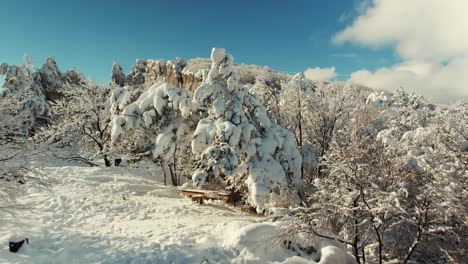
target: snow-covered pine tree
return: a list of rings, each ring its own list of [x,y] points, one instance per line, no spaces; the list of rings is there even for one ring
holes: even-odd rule
[[[301,156],[292,133],[288,130],[271,121],[264,106],[257,96],[249,92],[250,86],[239,83],[239,74],[234,70],[233,57],[222,49],[213,48],[211,56],[211,67],[205,79],[193,94],[188,90],[177,88],[166,82],[158,82],[142,93],[132,87],[116,88],[111,97],[113,117],[112,122],[112,142],[116,145],[128,129],[153,128],[157,135],[152,152],[155,159],[174,164],[174,160],[180,155],[190,155],[187,151],[191,144],[192,160],[197,161],[197,168],[191,177],[197,187],[219,176],[230,191],[242,191],[246,197],[246,201],[260,212],[271,206],[285,206],[299,202],[298,193],[301,180]]]
[[[211,54],[212,65],[207,77],[194,93],[193,101],[197,109],[204,118],[200,120],[193,135],[192,150],[199,161],[198,168],[191,177],[197,186],[214,177],[222,177],[229,187],[240,190],[244,186],[248,191],[247,202],[256,208],[259,213],[268,207],[279,206],[285,206],[298,202],[298,192],[301,179],[301,167],[302,159],[292,133],[288,130],[271,121],[267,114],[266,109],[258,97],[249,92],[249,86],[240,84],[238,74],[233,67],[233,57],[222,49],[214,48]]]

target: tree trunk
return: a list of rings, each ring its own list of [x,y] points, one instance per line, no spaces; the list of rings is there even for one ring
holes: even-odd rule
[[[105,164],[106,167],[110,167],[112,163],[111,162],[108,158],[108,155],[106,154],[104,154],[103,157]]]
[[[359,221],[356,210],[353,210],[354,225],[353,226],[353,243],[352,241],[353,254],[356,260],[357,264],[361,264],[360,258],[359,255]],[[360,197],[358,196],[353,202],[353,208],[358,208],[359,204],[358,201]]]
[[[173,167],[170,165],[168,166],[170,171],[171,177],[171,181],[173,185],[174,186],[178,186],[176,173],[174,169],[173,171]]]
[[[163,170],[164,180],[164,184],[166,187],[167,183],[167,172],[165,168],[165,165],[161,162],[160,161],[160,166],[161,166]]]

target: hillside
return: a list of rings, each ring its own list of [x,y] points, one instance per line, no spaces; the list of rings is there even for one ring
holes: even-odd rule
[[[394,92],[380,91],[347,82],[320,82],[308,80],[301,72],[293,76],[259,66],[235,64],[233,55],[220,48],[213,48],[209,59],[139,60],[127,75],[118,63],[113,64],[110,84],[98,85],[75,70],[63,72],[51,58],[39,69],[29,62],[16,66],[2,64],[1,73],[7,75],[0,101],[0,183],[0,213],[7,216],[0,219],[0,244],[29,237],[31,243],[18,254],[0,251],[0,260],[8,262],[35,263],[61,262],[148,263],[368,263],[460,262],[466,254],[468,163],[468,103],[464,100],[452,105],[437,105],[416,94],[398,88]],[[228,204],[213,201],[200,206],[179,194],[182,189],[196,189],[226,192],[231,198]]]

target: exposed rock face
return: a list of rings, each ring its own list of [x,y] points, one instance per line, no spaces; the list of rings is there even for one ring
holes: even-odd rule
[[[58,67],[54,58],[48,58],[39,71],[41,78],[41,82],[45,92],[47,100],[57,100],[60,96],[60,90],[64,85],[64,77],[59,67]]]
[[[114,84],[120,87],[123,87],[125,84],[125,74],[120,64],[116,62],[114,62],[112,69],[112,79],[111,79]]]
[[[141,59],[137,60],[135,65],[133,66],[132,71],[126,78],[125,83],[127,85],[133,86],[137,86],[141,85],[145,83],[145,76],[147,65],[147,60],[139,60]]]
[[[29,135],[37,125],[42,125],[47,117],[48,113],[47,101],[56,100],[60,98],[64,89],[72,88],[77,85],[87,85],[84,76],[79,72],[73,69],[63,73],[57,65],[55,59],[48,58],[41,69],[37,69],[28,61],[23,65],[9,65],[5,63],[0,65],[0,75],[5,75],[5,81],[3,85],[4,91],[1,95],[3,98],[12,99],[2,101],[0,108],[0,112],[14,116],[22,116],[24,123],[21,128],[20,134]]]
[[[3,63],[0,65],[0,75],[5,75],[9,66],[7,65],[9,64]]]
[[[148,87],[157,82],[163,80],[168,82],[177,87],[187,89],[193,91],[203,82],[207,76],[211,65],[210,59],[202,58],[197,58],[191,59],[187,62],[180,58],[176,58],[176,61],[150,60],[138,59],[132,69],[131,73],[127,75],[122,86],[122,77],[123,71],[114,65],[113,70],[112,79],[114,83],[121,87],[126,86],[139,86],[144,85]],[[264,66],[250,65],[232,65],[239,72],[241,83],[247,83],[254,84],[258,76],[265,76],[269,74],[282,74]],[[290,77],[284,74],[286,79]]]
[[[65,85],[72,86],[82,85],[86,85],[85,77],[84,77],[82,73],[74,69],[72,69],[65,72],[66,73],[62,76],[65,77],[62,79],[65,84]],[[60,87],[59,91],[61,89]]]
[[[202,82],[203,76],[196,73],[185,71],[184,70],[188,63],[179,57],[174,61],[152,60],[138,60],[134,66],[131,73],[125,78],[125,85],[134,86],[138,86],[143,85],[148,86],[162,80],[166,81],[177,87],[193,90]]]

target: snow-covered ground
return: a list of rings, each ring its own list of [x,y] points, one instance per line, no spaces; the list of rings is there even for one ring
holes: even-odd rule
[[[266,222],[264,218],[244,213],[239,210],[217,202],[209,202],[203,205],[199,205],[180,195],[177,189],[164,185],[144,170],[115,167],[110,168],[98,167],[87,167],[61,164],[60,166],[47,166],[41,171],[51,179],[47,186],[30,183],[26,184],[24,194],[27,198],[22,200],[26,209],[12,209],[12,214],[1,212],[0,223],[0,263],[184,263],[311,263],[302,258],[293,257],[296,253],[280,247],[275,249],[272,239],[276,223]],[[22,248],[18,254],[8,252],[8,241],[29,237],[30,245]]]

